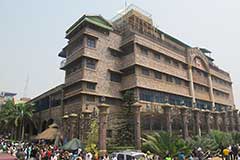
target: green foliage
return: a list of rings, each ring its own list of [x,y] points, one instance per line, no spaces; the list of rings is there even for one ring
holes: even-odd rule
[[[210,135],[209,135],[211,139],[213,139],[218,146],[219,147],[224,146],[224,147],[228,146],[228,145],[233,143],[233,141],[232,137],[230,133],[223,132],[216,130],[212,130],[214,131],[211,131]]]
[[[220,149],[223,145],[223,147],[229,146],[228,145],[233,143],[233,134],[223,132],[215,130],[214,130],[208,135],[207,135],[200,137],[199,136],[195,137],[194,137],[188,141],[189,146],[192,148],[196,148],[201,147],[206,153],[206,151],[210,151],[213,155],[219,153],[220,153]]]
[[[13,101],[7,101],[6,104],[3,105],[0,114],[1,128],[4,129],[9,129],[14,127],[19,128],[21,128],[22,134],[22,141],[24,137],[24,127],[26,123],[27,122],[32,121],[33,112],[34,110],[34,106],[31,104],[20,103],[18,104],[14,104]]]
[[[204,136],[200,137],[201,136],[198,136],[194,137],[192,139],[188,140],[188,145],[189,143],[190,148],[193,148],[191,149],[200,147],[204,150],[202,151],[215,151],[217,150],[219,146],[218,145],[215,141],[215,140],[208,136]]]
[[[88,152],[95,153],[97,153],[97,145],[96,145],[98,142],[98,137],[99,135],[97,119],[92,119],[94,120],[91,120],[90,128],[90,132],[89,132],[87,137],[86,146],[85,150]]]
[[[126,91],[123,95],[123,100],[127,106],[131,106],[135,101],[134,93],[133,90],[130,90]]]
[[[234,132],[230,134],[232,135],[231,136],[234,144],[240,144],[240,133],[238,132]]]
[[[116,142],[118,143],[115,145],[120,146],[130,146],[134,143],[133,141],[134,137],[133,132],[134,134],[133,114],[132,109],[132,105],[135,101],[134,94],[132,90],[127,90],[123,95],[123,100],[125,105],[122,107],[122,111],[117,115],[116,116],[118,119],[115,130],[117,131]]]
[[[85,149],[86,152],[90,152],[95,155],[95,154],[99,154],[98,153],[97,145],[95,144],[88,144]]]
[[[187,143],[181,138],[179,138],[176,136],[171,136],[169,133],[165,132],[155,132],[155,133],[147,135],[146,136],[143,140],[143,151],[148,152],[146,151],[150,151],[152,153],[157,154],[163,156],[165,155],[167,151],[170,152],[171,156],[177,156],[178,152],[181,151],[185,153],[187,155],[189,154],[191,150]]]
[[[134,150],[136,148],[133,146],[113,146],[115,147],[110,147],[107,149],[109,154],[110,153],[117,151],[131,150]]]

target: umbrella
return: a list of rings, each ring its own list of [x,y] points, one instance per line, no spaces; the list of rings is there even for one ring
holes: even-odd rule
[[[62,149],[67,150],[77,150],[78,148],[82,148],[83,146],[80,140],[76,138],[73,138],[73,139],[64,145],[63,144]]]
[[[42,132],[38,134],[35,138],[36,139],[41,139],[52,140],[56,138],[58,134],[58,129],[56,124],[53,124],[48,127],[50,128],[48,128]]]

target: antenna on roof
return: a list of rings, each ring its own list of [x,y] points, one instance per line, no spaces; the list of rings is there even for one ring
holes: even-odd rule
[[[23,97],[26,97],[27,96],[27,92],[29,81],[29,74],[27,74],[27,78],[26,79],[24,88],[23,93]]]

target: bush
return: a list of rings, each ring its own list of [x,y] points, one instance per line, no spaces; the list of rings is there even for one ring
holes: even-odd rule
[[[157,154],[164,157],[167,151],[170,152],[171,156],[177,156],[177,155],[180,151],[186,153],[184,154],[189,155],[191,151],[191,149],[187,143],[187,142],[180,138],[174,135],[172,137],[169,133],[165,132],[155,132],[155,133],[147,135],[145,137],[143,140],[143,151],[148,152],[146,151],[150,151],[152,153]]]

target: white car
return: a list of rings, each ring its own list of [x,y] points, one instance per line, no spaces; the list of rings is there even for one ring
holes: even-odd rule
[[[133,151],[123,151],[119,152],[116,152],[112,153],[110,157],[111,157],[112,160],[145,160],[146,158],[146,154],[142,153],[143,152]]]

